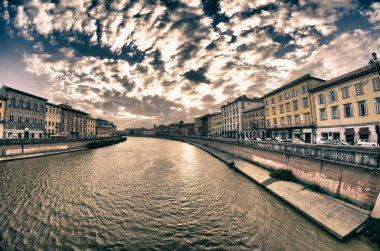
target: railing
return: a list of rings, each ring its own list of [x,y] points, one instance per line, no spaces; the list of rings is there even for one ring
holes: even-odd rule
[[[50,138],[42,139],[0,139],[0,145],[6,145],[25,144],[36,144],[53,143],[72,142],[94,141],[99,140],[105,140],[110,139],[119,138],[119,136],[115,136],[111,137],[107,137],[87,138],[64,138],[48,139]]]
[[[347,146],[324,145],[304,144],[300,144],[284,142],[284,143],[268,141],[257,141],[233,139],[203,137],[181,136],[170,136],[166,138],[194,140],[204,140],[229,144],[266,150],[284,153],[295,154],[312,158],[317,158],[334,161],[342,163],[352,164],[367,168],[380,168],[380,147],[369,147]]]

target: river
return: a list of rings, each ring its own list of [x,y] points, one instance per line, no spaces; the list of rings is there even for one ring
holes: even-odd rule
[[[0,163],[0,249],[9,250],[52,250],[57,249],[80,250],[84,249],[129,250],[273,250],[371,250],[365,243],[355,238],[343,242],[339,241],[299,213],[242,175],[228,168],[225,164],[199,149],[186,143],[160,139],[138,138],[129,138],[126,142],[103,148],[23,160]]]

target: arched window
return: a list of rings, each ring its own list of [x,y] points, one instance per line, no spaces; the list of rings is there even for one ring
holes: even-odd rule
[[[21,98],[19,101],[19,105],[18,105],[21,110],[23,107],[23,101]]]
[[[35,102],[33,105],[33,111],[37,111],[37,104]]]
[[[27,101],[26,104],[26,109],[30,110],[30,101]]]
[[[10,106],[11,107],[15,107],[15,105],[16,99],[13,97],[12,96],[10,103],[9,107]]]

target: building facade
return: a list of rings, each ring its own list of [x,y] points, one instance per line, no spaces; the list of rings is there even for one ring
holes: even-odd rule
[[[4,138],[5,136],[4,128],[5,116],[6,101],[7,101],[6,97],[0,95],[0,138]]]
[[[208,135],[209,135],[213,137],[221,137],[222,127],[222,113],[220,112],[218,113],[211,114],[208,120]]]
[[[265,109],[264,105],[263,105],[253,108],[252,108],[243,112],[243,125],[244,135],[246,138],[258,140],[256,138],[265,139],[266,135],[265,122]]]
[[[194,123],[186,123],[182,124],[179,128],[179,135],[189,136],[193,136],[194,134]]]
[[[196,117],[194,120],[194,135],[197,136],[207,136],[208,132],[208,120],[210,116],[210,114],[206,114],[199,117]]]
[[[57,105],[51,103],[47,103],[46,105],[45,120],[45,138],[49,138],[53,135],[59,135],[61,131],[60,125],[61,121],[61,108]]]
[[[111,136],[110,125],[109,121],[103,119],[97,118],[96,121],[96,137],[107,137]]]
[[[308,90],[325,82],[324,80],[313,77],[309,74],[307,74],[276,89],[263,96],[264,101],[267,137],[275,138],[278,137],[285,139],[299,138],[309,143],[314,142],[316,133],[315,126],[315,112],[313,96]]]
[[[87,114],[86,129],[86,137],[91,138],[97,137],[96,136],[96,120],[93,118],[92,118],[90,114]]]
[[[227,138],[244,138],[243,125],[243,113],[245,110],[253,108],[262,105],[262,99],[258,98],[249,98],[244,95],[237,98],[232,102],[225,105],[221,107],[222,119],[222,129],[221,133],[222,137]]]
[[[47,100],[43,98],[6,86],[2,86],[0,90],[0,95],[6,98],[7,104],[5,108],[4,123],[4,137],[7,138],[43,138],[45,122],[45,113]]]
[[[87,113],[84,112],[73,108],[69,105],[61,104],[59,106],[61,110],[61,134],[68,138],[85,138],[87,133],[86,125],[87,119]]]
[[[323,138],[332,139],[342,139],[352,144],[356,144],[359,139],[368,139],[374,142],[378,142],[378,136],[375,130],[375,126],[380,124],[380,81],[379,74],[375,69],[370,66],[366,66],[331,80],[322,85],[312,89],[315,101],[317,117],[317,141]]]

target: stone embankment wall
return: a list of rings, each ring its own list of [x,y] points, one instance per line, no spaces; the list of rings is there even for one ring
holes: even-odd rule
[[[380,151],[376,149],[365,148],[359,149],[355,147],[344,147],[305,145],[286,144],[286,143],[238,141],[190,137],[176,137],[172,139],[178,139],[187,142],[192,142],[210,146],[262,166],[272,169],[286,169],[291,170],[294,176],[302,182],[310,184],[316,184],[327,193],[333,196],[351,201],[354,204],[367,208],[373,207],[380,192],[380,170],[379,163]]]
[[[115,137],[109,137],[105,138],[99,138],[77,139],[46,139],[38,140],[40,139],[28,140],[0,140],[0,157],[3,157],[15,155],[19,155],[46,152],[63,150],[83,148],[90,142],[97,141],[116,139]]]

